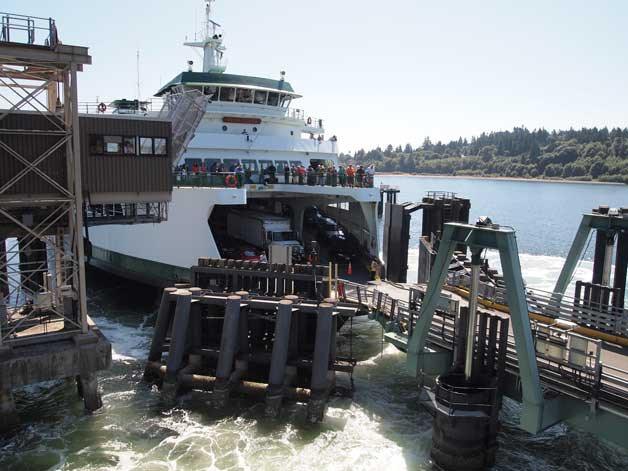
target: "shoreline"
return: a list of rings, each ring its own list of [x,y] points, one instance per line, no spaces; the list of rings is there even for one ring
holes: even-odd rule
[[[453,175],[435,174],[418,174],[403,172],[377,172],[375,176],[398,176],[422,178],[460,179],[481,180],[494,180],[528,182],[551,183],[576,184],[610,185],[628,186],[624,183],[612,182],[590,181],[568,180],[563,179],[543,178],[506,177],[494,176]]]

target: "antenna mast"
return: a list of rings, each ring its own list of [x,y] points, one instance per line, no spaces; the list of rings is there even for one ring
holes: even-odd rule
[[[140,51],[138,48],[137,53],[136,59],[137,77],[137,96],[138,104],[141,100],[140,85]]]
[[[223,44],[222,33],[222,26],[212,19],[212,3],[216,0],[205,0],[205,18],[204,37],[200,41],[188,42],[183,43],[188,46],[202,48],[204,52],[203,68],[203,72],[218,73],[223,73],[227,67],[222,64],[223,55],[226,49]]]

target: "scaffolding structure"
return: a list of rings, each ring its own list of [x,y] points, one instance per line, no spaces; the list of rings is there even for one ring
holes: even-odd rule
[[[89,333],[86,298],[83,233],[83,211],[77,83],[77,75],[84,65],[92,63],[87,48],[60,44],[54,19],[0,13],[1,24],[0,37],[0,347],[45,342],[52,336],[59,339]]]

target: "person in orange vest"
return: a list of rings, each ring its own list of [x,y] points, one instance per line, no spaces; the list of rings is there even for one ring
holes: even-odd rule
[[[355,174],[355,168],[351,165],[349,165],[346,170],[347,179],[349,187],[353,187],[354,186]]]

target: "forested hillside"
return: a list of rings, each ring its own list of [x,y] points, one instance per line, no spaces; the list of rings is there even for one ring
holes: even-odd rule
[[[433,143],[427,137],[419,148],[414,149],[410,144],[395,147],[388,145],[386,149],[377,148],[369,151],[360,150],[353,155],[341,154],[341,162],[353,161],[358,164],[375,164],[378,171],[391,171],[424,174],[513,177],[532,178],[558,178],[576,180],[591,180],[628,183],[628,129],[597,128],[549,132],[543,129],[531,131],[525,128],[515,128],[511,131],[484,133],[469,140],[461,138],[445,144],[441,142]]]

